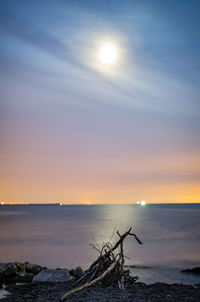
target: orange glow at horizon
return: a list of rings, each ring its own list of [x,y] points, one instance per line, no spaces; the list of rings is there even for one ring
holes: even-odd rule
[[[71,158],[65,157],[56,157],[51,151],[40,153],[38,157],[32,150],[25,158],[23,153],[17,153],[13,154],[11,149],[11,154],[5,153],[4,158],[9,157],[1,164],[0,179],[0,201],[8,203],[58,203],[62,200],[64,204],[129,203],[135,203],[139,200],[145,200],[149,203],[200,203],[200,194],[199,167],[197,164],[200,160],[198,154],[150,154],[133,157],[132,155],[122,156],[117,155],[105,156],[98,155],[98,159],[93,155],[88,155],[83,159],[78,155],[74,154]],[[19,162],[23,160],[23,167]],[[8,160],[12,157],[12,161]]]
[[[62,192],[62,204],[81,204],[85,205],[100,204],[124,204],[135,203],[139,200],[143,200],[142,197],[144,197],[148,204],[153,203],[200,203],[200,196],[199,187],[193,185],[177,186],[173,186],[167,185],[159,187],[154,185],[143,188],[141,187],[134,188],[118,189],[116,194],[116,190],[117,189],[113,188],[102,190],[91,191],[87,198],[83,197],[85,196],[84,188],[83,190],[72,189],[71,191],[67,190]],[[29,191],[23,190],[23,192],[19,189],[13,190],[13,194],[9,194],[1,199],[5,204],[28,203],[57,203],[59,198],[56,198],[58,194],[57,192],[58,188],[50,189],[45,192],[43,186],[37,189],[37,194],[31,194],[31,198]],[[11,199],[14,200],[14,203],[10,202]],[[167,194],[163,194],[163,192],[167,192]]]

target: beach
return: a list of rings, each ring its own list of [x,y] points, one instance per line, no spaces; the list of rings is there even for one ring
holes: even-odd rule
[[[84,290],[71,296],[65,301],[74,302],[145,302],[187,302],[191,301],[198,302],[200,301],[200,284],[195,285],[185,285],[177,284],[171,285],[163,283],[156,283],[152,285],[148,285],[138,282],[134,286],[127,288],[123,291],[118,288],[108,287],[103,287],[98,285]],[[1,302],[52,302],[58,302],[64,293],[72,288],[72,284],[43,284],[15,285],[8,287],[9,295],[2,299],[0,299]]]
[[[87,275],[87,270],[86,272],[80,267],[69,271],[66,269],[48,269],[39,265],[28,263],[17,263],[1,264],[0,275],[1,279],[0,288],[0,302],[7,302],[60,302],[65,294],[79,287],[76,282],[82,277]],[[147,302],[186,302],[191,301],[196,302],[200,302],[200,283],[196,284],[185,285],[181,283],[177,284],[170,284],[158,282],[151,284],[147,284],[138,281],[130,283],[125,282],[124,290],[119,288],[119,283],[107,283],[101,281],[91,286],[80,290],[71,294],[67,297],[63,301],[80,302]],[[200,267],[194,270],[195,273],[199,275],[200,271]],[[194,271],[187,271],[186,274],[190,274]]]

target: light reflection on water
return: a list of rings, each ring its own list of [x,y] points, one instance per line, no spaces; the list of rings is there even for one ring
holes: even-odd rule
[[[112,205],[90,206],[36,206],[31,205],[25,206],[0,207],[0,253],[1,257],[0,262],[17,261],[28,261],[44,265],[50,267],[66,267],[71,268],[80,265],[86,268],[97,256],[95,250],[90,247],[89,243],[95,239],[99,244],[104,240],[109,240],[114,230],[118,230],[122,233],[133,225],[133,230],[144,243],[144,245],[140,245],[131,237],[126,239],[125,246],[126,253],[131,259],[127,263],[137,265],[177,267],[177,266],[184,267],[199,265],[200,235],[199,236],[200,222],[200,205],[150,205],[143,207],[132,205]]]

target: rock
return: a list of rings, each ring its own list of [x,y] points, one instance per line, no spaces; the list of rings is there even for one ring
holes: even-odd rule
[[[2,288],[3,278],[3,270],[0,269],[0,288]]]
[[[17,266],[17,271],[20,272],[24,272],[25,270],[25,263],[17,262],[15,262],[16,268]]]
[[[41,266],[36,264],[32,264],[27,262],[23,263],[19,262],[14,262],[16,263],[0,263],[0,283],[11,284],[19,282],[22,283],[27,283],[32,282],[33,277],[37,274],[41,271],[41,270],[46,269]]]
[[[14,282],[15,283],[28,283],[32,282],[34,275],[33,273],[27,273],[24,275],[19,275],[15,277]]]
[[[40,272],[40,271],[44,269],[42,266],[36,264],[32,264],[28,262],[25,262],[25,270],[27,273],[31,273],[36,274]]]
[[[73,277],[72,277],[67,269],[62,269],[58,270],[54,269],[47,269],[40,272],[33,278],[33,282],[64,282],[73,280]]]
[[[7,263],[4,268],[3,273],[3,283],[7,284],[11,283],[15,283],[15,281],[14,280],[17,275],[17,266],[13,263]]]
[[[76,268],[69,271],[72,276],[76,279],[78,279],[82,277],[85,273],[85,272],[80,266]]]
[[[6,268],[7,263],[0,263],[0,270],[4,272]]]
[[[5,269],[3,273],[4,273],[4,277],[8,278],[11,277],[15,276],[16,275],[18,270],[16,265],[14,264],[16,263],[10,263],[6,264],[6,265]]]
[[[200,274],[200,267],[196,267],[189,269],[181,270],[181,272],[186,273],[196,274]]]
[[[6,285],[18,283],[31,283],[33,279],[34,275],[35,274],[29,273],[24,274],[26,275],[21,275],[11,276],[8,278],[4,278],[3,281]]]

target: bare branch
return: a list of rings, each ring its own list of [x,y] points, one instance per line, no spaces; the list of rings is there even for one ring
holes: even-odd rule
[[[105,271],[104,272],[104,273],[97,278],[88,283],[85,284],[68,292],[61,297],[61,301],[62,301],[72,294],[76,292],[80,291],[85,288],[89,287],[95,284],[104,278],[117,266],[118,262],[119,261],[114,261],[116,262],[113,262],[109,268]]]

